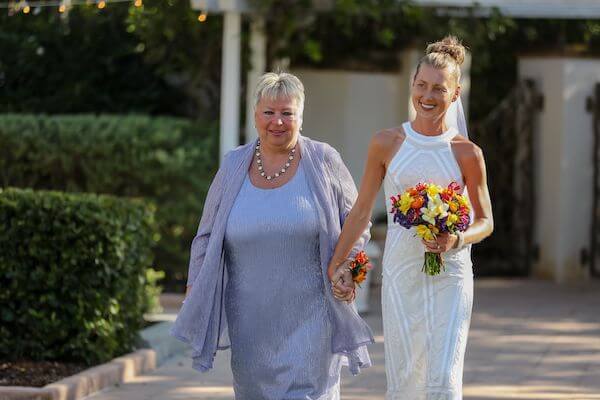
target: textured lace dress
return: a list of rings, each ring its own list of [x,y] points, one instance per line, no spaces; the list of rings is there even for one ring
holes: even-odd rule
[[[295,175],[287,184],[275,189],[259,189],[246,178],[231,210],[226,227],[225,240],[225,262],[229,277],[225,294],[225,304],[231,344],[231,362],[236,400],[332,400],[339,399],[341,356],[332,352],[332,336],[320,263],[318,218],[304,170],[301,163]]]

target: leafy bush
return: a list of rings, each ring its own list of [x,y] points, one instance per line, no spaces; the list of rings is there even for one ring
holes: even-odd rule
[[[126,197],[143,197],[153,201],[157,206],[156,218],[160,236],[154,253],[157,267],[167,272],[166,282],[173,289],[174,282],[183,282],[186,274],[190,243],[195,233],[203,202],[218,161],[217,132],[213,126],[175,118],[154,118],[142,116],[41,116],[8,114],[0,116],[0,186],[10,186],[78,192],[100,193]]]
[[[56,11],[56,7],[45,7],[29,14],[18,13],[12,16],[5,12],[0,13],[0,90],[2,94],[0,101],[0,112],[61,113],[86,113],[94,112],[117,113],[129,112],[159,114],[184,115],[189,107],[188,97],[184,90],[172,87],[158,70],[160,65],[145,62],[145,42],[128,31],[126,20],[129,13],[127,4],[111,4],[107,10],[100,10],[92,4],[70,8],[68,19]]]
[[[150,301],[146,296],[146,269],[151,264],[154,229],[153,211],[149,205],[141,201],[130,201],[107,196],[26,190],[9,188],[0,190],[0,268],[0,357],[12,359],[19,358],[78,361],[87,363],[102,362],[132,349],[143,322],[142,315]]]

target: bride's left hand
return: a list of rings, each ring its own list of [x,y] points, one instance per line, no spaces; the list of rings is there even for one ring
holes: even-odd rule
[[[437,234],[435,241],[427,241],[423,239],[422,241],[426,248],[427,252],[438,253],[442,253],[452,249],[455,247],[458,239],[457,235],[447,233]]]

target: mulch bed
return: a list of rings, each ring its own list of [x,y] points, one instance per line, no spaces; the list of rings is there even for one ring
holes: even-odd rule
[[[65,363],[49,361],[10,361],[0,360],[0,386],[18,386],[41,387],[77,373],[87,368],[86,366],[78,364]]]

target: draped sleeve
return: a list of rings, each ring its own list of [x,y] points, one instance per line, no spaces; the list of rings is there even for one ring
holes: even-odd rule
[[[191,246],[188,274],[187,285],[191,287],[201,271],[202,264],[203,264],[210,237],[215,221],[216,216],[221,202],[223,192],[226,161],[224,160],[212,181],[206,198],[196,236],[193,240]]]

